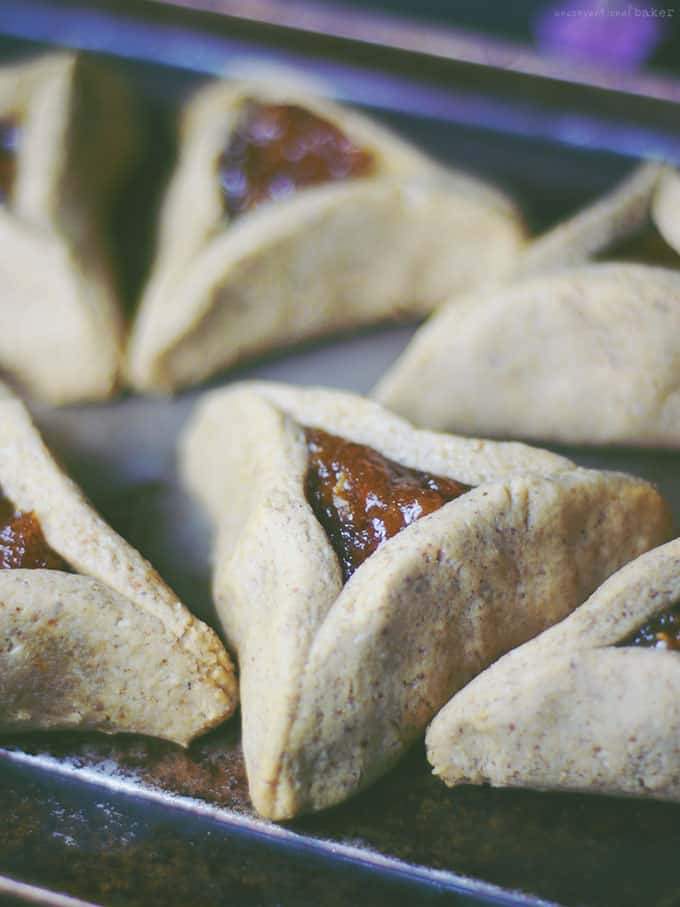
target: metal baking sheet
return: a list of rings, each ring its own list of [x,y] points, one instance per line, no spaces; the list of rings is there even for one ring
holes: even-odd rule
[[[9,903],[81,903],[121,905],[282,905],[505,904],[601,907],[670,907],[680,904],[680,891],[674,859],[680,844],[680,811],[665,803],[467,787],[449,790],[430,775],[421,743],[376,786],[335,809],[276,827],[255,817],[248,800],[237,717],[186,750],[143,738],[69,734],[4,737],[0,745],[0,898]],[[133,248],[149,253],[154,207],[173,156],[171,119],[179,100],[208,74],[243,65],[243,59],[294,63],[325,79],[332,93],[367,107],[450,163],[468,166],[506,186],[522,203],[536,230],[615,183],[645,150],[680,157],[673,82],[661,91],[618,92],[615,105],[604,104],[602,86],[562,83],[556,96],[525,74],[508,89],[508,75],[496,67],[452,60],[415,64],[416,51],[375,55],[372,65],[353,43],[324,46],[309,37],[177,11],[158,3],[0,2],[0,51],[7,59],[49,44],[81,47],[105,56],[134,83],[155,141],[144,168],[136,174],[119,213],[120,256],[130,297],[143,278],[143,259]],[[161,400],[128,396],[104,405],[52,409],[36,406],[35,415],[50,444],[110,523],[149,558],[195,613],[214,623],[209,591],[209,528],[176,481],[175,442],[201,390]],[[246,376],[367,391],[408,342],[414,326],[392,326],[300,348],[219,377],[212,386]],[[659,483],[680,518],[680,456],[672,452],[565,450],[578,463],[631,471]]]

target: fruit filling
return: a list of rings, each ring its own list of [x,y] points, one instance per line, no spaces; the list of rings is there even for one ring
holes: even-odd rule
[[[619,645],[626,646],[652,647],[680,651],[680,602],[655,615],[640,628],[624,639]]]
[[[323,526],[338,557],[346,581],[363,562],[386,541],[409,525],[469,491],[471,487],[453,479],[441,477],[406,467],[389,459],[370,447],[352,442],[316,428],[305,428],[309,453],[309,463],[306,478],[306,495],[319,521]]]
[[[369,175],[376,168],[372,153],[356,145],[333,124],[300,106],[288,104],[263,104],[250,101],[244,104],[228,144],[219,161],[219,172],[226,211],[233,218],[268,200],[289,196],[303,187]]]
[[[46,569],[69,570],[67,564],[48,546],[39,523],[34,513],[18,511],[11,501],[0,495],[0,569],[30,569],[41,568]]]

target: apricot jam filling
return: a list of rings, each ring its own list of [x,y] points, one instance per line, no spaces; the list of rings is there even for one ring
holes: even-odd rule
[[[19,126],[13,119],[0,119],[0,203],[6,203],[12,195],[16,174],[16,161],[19,139]]]
[[[31,512],[19,512],[6,497],[0,495],[0,569],[32,569],[36,568],[66,570],[70,569],[60,556],[53,551],[47,544],[36,516]]]
[[[470,486],[449,478],[439,477],[404,466],[389,459],[370,447],[352,442],[316,428],[305,428],[309,462],[306,477],[306,496],[317,518],[324,528],[337,555],[346,581],[363,562],[387,540],[415,521],[431,513],[470,490]]]
[[[255,207],[263,201],[285,197],[304,187],[369,175],[375,168],[374,156],[368,150],[358,147],[333,124],[300,106],[288,104],[262,104],[250,101],[244,104],[228,145],[219,160],[219,172],[226,211],[233,218]]]
[[[628,646],[651,647],[680,651],[680,601],[659,614],[655,615],[639,629],[635,631],[617,645],[621,646]]]

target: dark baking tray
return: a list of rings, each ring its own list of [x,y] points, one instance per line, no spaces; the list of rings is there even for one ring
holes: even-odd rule
[[[680,903],[675,856],[680,845],[680,810],[673,805],[598,797],[470,788],[448,790],[430,775],[420,744],[375,787],[334,810],[276,827],[255,818],[248,799],[236,718],[187,750],[140,738],[67,735],[3,738],[0,755],[0,897],[9,903],[145,905],[262,905],[523,904],[555,903],[569,907],[671,907]],[[680,162],[680,85],[668,79],[587,72],[537,59],[528,49],[352,14],[351,20],[308,4],[213,2],[0,2],[0,50],[5,60],[57,44],[105,55],[135,86],[141,119],[151,126],[152,144],[121,201],[118,218],[119,254],[128,296],[140,285],[158,197],[173,157],[172,114],[182,97],[208,75],[255,62],[294,64],[325,80],[332,94],[368,108],[447,162],[471,168],[508,188],[522,203],[531,227],[538,230],[615,183],[642,155],[662,155]],[[107,519],[152,560],[191,608],[210,621],[215,619],[210,606],[207,528],[175,482],[174,443],[198,392],[165,402],[129,397],[104,406],[35,411],[49,441]],[[223,376],[214,383],[252,375],[366,391],[407,343],[412,327],[386,328],[299,349]],[[567,450],[579,463],[631,470],[660,484],[680,518],[680,457],[673,453]],[[294,27],[306,11],[305,28]]]

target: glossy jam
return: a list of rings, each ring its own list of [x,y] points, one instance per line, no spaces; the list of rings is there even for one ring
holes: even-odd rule
[[[68,566],[48,545],[44,537],[39,523],[32,512],[24,513],[16,510],[13,504],[6,497],[0,497],[0,569],[30,569],[39,568],[69,570]]]
[[[258,104],[252,101],[245,104],[229,143],[219,161],[219,171],[226,211],[233,218],[267,200],[286,197],[303,187],[369,175],[374,169],[374,158],[370,152],[355,145],[336,126],[304,108],[294,105]]]
[[[633,633],[618,645],[627,646],[652,647],[680,651],[680,601],[663,612],[654,616],[644,625]]]
[[[16,161],[19,138],[19,128],[15,120],[5,119],[0,119],[0,203],[6,203],[12,195],[16,173]]]
[[[323,526],[340,561],[345,581],[384,542],[418,519],[431,513],[468,491],[470,487],[452,479],[439,477],[403,466],[385,457],[370,447],[354,443],[316,428],[306,428],[306,437],[309,450],[309,462],[306,480],[307,497],[318,519]]]

